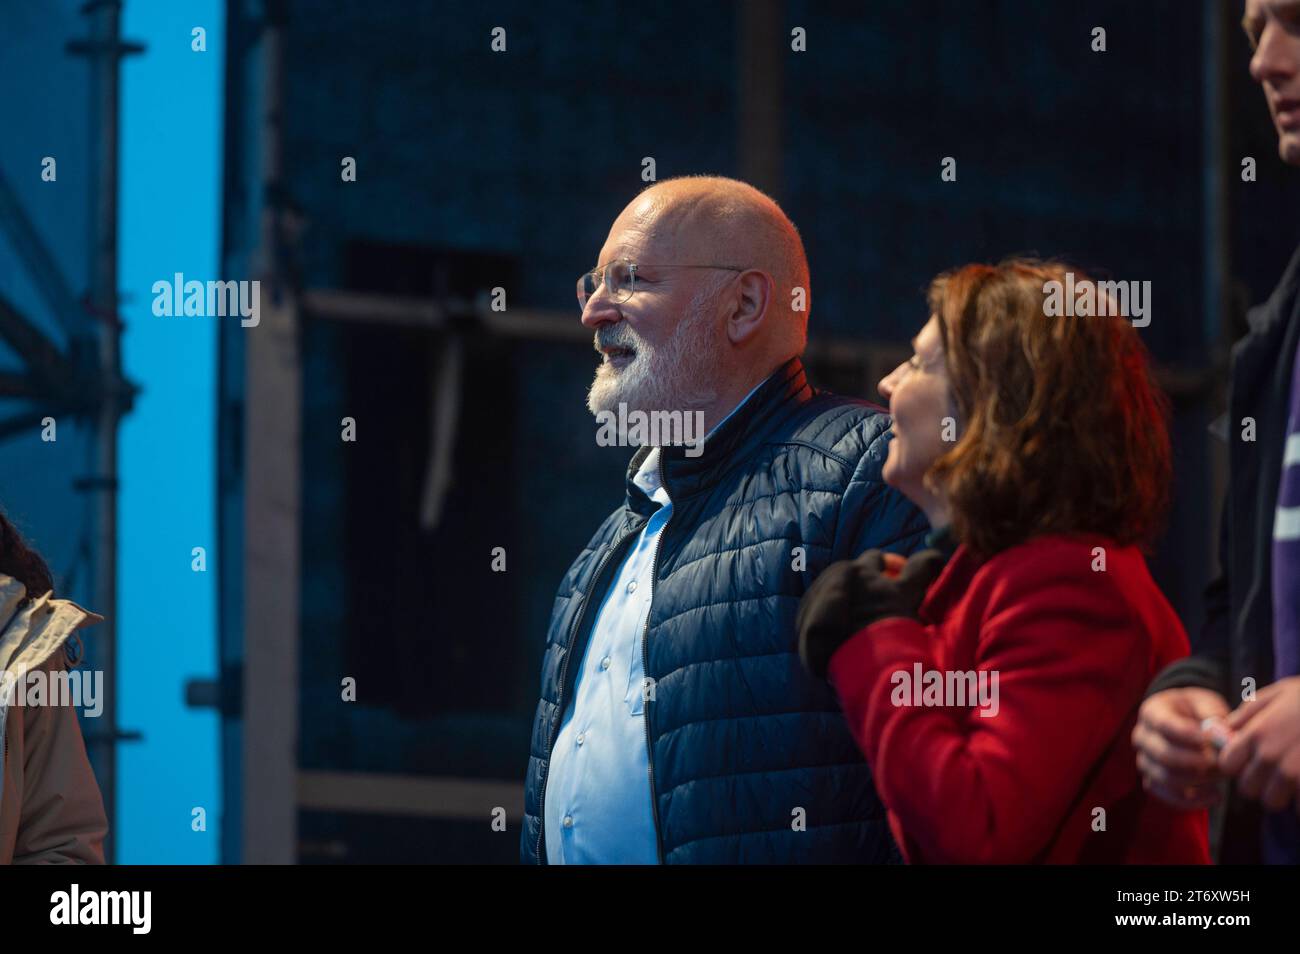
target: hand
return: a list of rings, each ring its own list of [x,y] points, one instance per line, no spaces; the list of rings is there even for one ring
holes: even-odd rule
[[[1271,684],[1259,691],[1255,701],[1244,702],[1227,717],[1226,724],[1236,734],[1219,754],[1219,768],[1226,774],[1236,778],[1236,791],[1249,799],[1256,799],[1267,809],[1275,811],[1292,806],[1300,813],[1300,721],[1300,677],[1289,677]]]
[[[1220,800],[1219,784],[1221,777],[1217,754],[1201,724],[1205,719],[1225,717],[1229,711],[1228,702],[1218,693],[1204,688],[1185,687],[1169,689],[1153,694],[1142,703],[1131,740],[1137,752],[1137,767],[1142,777],[1143,788],[1174,807],[1186,810],[1206,808]]]
[[[809,673],[824,679],[832,655],[853,634],[875,621],[894,616],[915,617],[927,590],[942,570],[946,558],[937,550],[922,551],[909,558],[895,577],[888,574],[884,553],[872,548],[851,561],[840,561],[830,565],[819,575],[802,599],[796,622],[800,657]]]

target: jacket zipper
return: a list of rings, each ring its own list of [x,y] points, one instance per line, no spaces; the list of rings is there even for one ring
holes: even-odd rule
[[[660,866],[664,863],[654,780],[654,753],[651,735],[650,710],[650,699],[646,699],[645,680],[649,678],[648,655],[648,632],[650,615],[652,611],[655,590],[658,558],[663,539],[672,517],[671,512],[657,536],[651,567],[651,606],[647,613],[642,639],[643,671],[643,681],[641,689],[643,696],[643,717],[645,728],[648,762],[648,771],[652,808],[652,819],[655,833],[656,855]],[[664,470],[664,456],[661,449],[658,465],[660,485],[668,496],[671,504],[672,496],[668,491]]]
[[[544,807],[545,797],[549,776],[549,765],[555,738],[555,732],[563,718],[564,710],[564,694],[566,686],[569,661],[573,654],[573,637],[580,629],[594,589],[601,577],[605,567],[615,552],[621,549],[623,542],[636,531],[631,531],[618,538],[609,548],[599,562],[585,592],[583,602],[570,632],[565,657],[561,665],[556,707],[557,716],[548,732],[547,742],[545,750],[547,761],[542,783],[538,814],[538,833],[535,843],[535,853],[538,865],[545,863],[540,851],[544,830],[545,820]]]

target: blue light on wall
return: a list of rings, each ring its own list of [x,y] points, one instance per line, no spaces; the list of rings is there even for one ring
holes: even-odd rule
[[[143,389],[121,432],[119,627],[119,717],[123,728],[142,731],[144,739],[119,748],[117,859],[120,863],[213,863],[218,859],[220,808],[217,714],[184,706],[184,684],[189,678],[214,678],[216,665],[215,386],[217,317],[155,317],[151,286],[178,273],[202,281],[218,278],[224,6],[219,0],[127,0],[123,13],[123,37],[144,42],[147,52],[122,62],[120,278],[126,327],[122,351],[127,375]],[[194,548],[205,550],[207,572],[192,570]],[[206,51],[195,51],[195,28],[203,28]],[[203,809],[207,830],[195,831],[195,809]]]

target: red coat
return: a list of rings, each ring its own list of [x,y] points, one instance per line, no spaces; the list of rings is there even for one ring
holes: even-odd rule
[[[828,676],[838,693],[851,730],[871,766],[895,836],[910,863],[1209,863],[1206,811],[1178,812],[1142,790],[1130,737],[1146,687],[1165,664],[1188,653],[1188,641],[1180,621],[1152,579],[1139,551],[1095,536],[1048,536],[1011,548],[982,563],[966,546],[960,547],[926,595],[917,620],[897,617],[881,620],[859,631],[832,656]],[[964,706],[956,692],[976,688],[983,673],[985,694]],[[933,688],[938,677],[951,687],[945,700]],[[1094,570],[1096,547],[1104,549],[1105,569]],[[961,686],[950,672],[975,674]]]

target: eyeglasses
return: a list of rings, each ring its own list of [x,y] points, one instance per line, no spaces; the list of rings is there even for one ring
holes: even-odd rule
[[[584,310],[588,299],[594,294],[602,281],[612,300],[617,303],[625,302],[632,296],[635,290],[638,264],[627,260],[618,259],[596,268],[579,277],[576,285],[576,289],[580,310]],[[662,265],[646,266],[655,270],[670,268],[716,269],[740,272],[746,270],[738,267],[722,265],[685,265]]]

